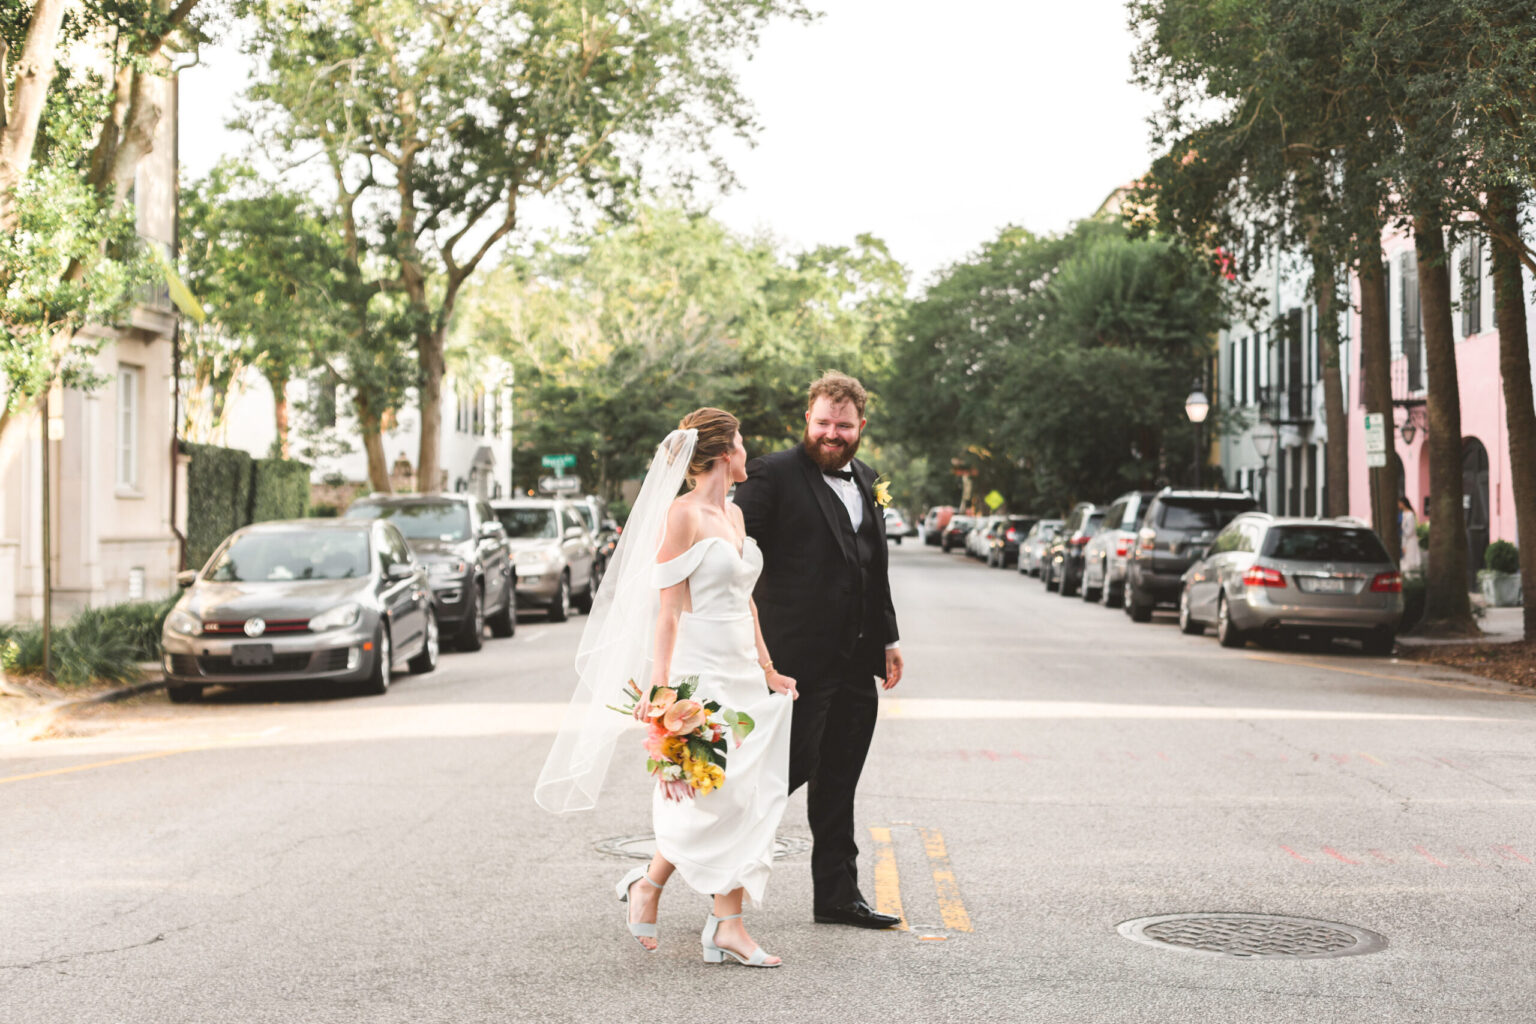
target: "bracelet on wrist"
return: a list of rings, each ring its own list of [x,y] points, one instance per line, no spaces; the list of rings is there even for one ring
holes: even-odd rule
[[[773,671],[774,662],[771,659],[760,664],[760,666],[765,673]]]

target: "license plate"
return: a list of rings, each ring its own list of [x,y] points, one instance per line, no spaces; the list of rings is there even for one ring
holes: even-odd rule
[[[237,667],[253,667],[268,666],[272,664],[274,659],[273,648],[272,644],[242,644],[233,646],[231,654],[231,665]]]
[[[1323,593],[1343,593],[1346,589],[1344,580],[1336,578],[1313,579],[1311,588],[1314,592]]]

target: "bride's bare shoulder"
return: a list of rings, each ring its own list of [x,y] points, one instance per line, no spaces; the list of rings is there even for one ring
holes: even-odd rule
[[[673,500],[668,510],[666,531],[668,548],[675,547],[679,550],[685,550],[696,540],[700,518],[700,512],[697,504],[683,496]]]

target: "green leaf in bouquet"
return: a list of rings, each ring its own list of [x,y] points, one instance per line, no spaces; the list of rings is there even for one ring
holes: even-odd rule
[[[718,702],[714,701],[705,701],[702,706],[710,713],[714,713],[720,711],[720,706]]]
[[[690,699],[697,688],[699,677],[695,675],[680,679],[675,686],[678,700]]]
[[[735,725],[738,720],[738,713],[731,709],[726,709],[721,719],[727,727],[731,727]]]
[[[731,724],[732,732],[738,744],[755,729],[755,722],[751,716],[743,712],[736,712],[736,722]]]
[[[711,756],[710,746],[704,740],[694,737],[690,737],[687,742],[687,747],[691,755],[697,760],[704,761],[708,761]]]
[[[646,769],[647,773],[653,773],[660,767],[660,763],[651,758],[647,758],[646,765]]]

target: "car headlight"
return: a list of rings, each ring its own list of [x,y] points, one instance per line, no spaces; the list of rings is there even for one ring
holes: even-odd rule
[[[361,606],[357,603],[351,602],[329,610],[310,619],[309,626],[312,632],[321,632],[351,626],[357,622],[361,613]]]
[[[180,609],[175,609],[167,617],[165,624],[170,631],[179,635],[190,636],[199,635],[202,631],[202,624],[199,618],[187,611]]]
[[[429,575],[434,576],[450,577],[463,574],[467,567],[465,561],[452,561],[450,562],[433,562],[428,565]]]

